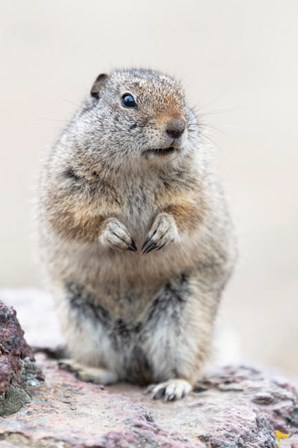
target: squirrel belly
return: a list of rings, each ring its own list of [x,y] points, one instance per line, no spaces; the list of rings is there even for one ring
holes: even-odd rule
[[[62,362],[84,380],[107,384],[123,380],[138,384],[150,384],[149,393],[155,398],[170,400],[181,398],[192,390],[211,351],[213,330],[221,293],[233,269],[236,255],[232,225],[219,181],[214,172],[210,151],[202,143],[199,121],[187,103],[181,84],[171,77],[156,71],[141,69],[125,69],[98,76],[87,97],[52,149],[41,174],[39,211],[40,246],[70,357]]]

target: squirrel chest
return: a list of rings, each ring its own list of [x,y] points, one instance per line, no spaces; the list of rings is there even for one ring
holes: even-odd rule
[[[113,187],[113,202],[117,210],[115,214],[126,225],[132,236],[136,241],[143,240],[151,224],[154,217],[162,206],[168,205],[170,193],[168,188],[162,180],[158,182],[149,178],[138,177],[132,176],[125,179],[125,183],[121,182]],[[109,213],[109,208],[106,212]]]

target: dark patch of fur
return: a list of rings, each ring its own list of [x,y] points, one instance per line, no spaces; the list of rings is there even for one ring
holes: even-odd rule
[[[135,383],[140,385],[144,385],[149,384],[152,380],[152,370],[149,362],[144,352],[140,346],[136,345],[133,350],[128,361],[127,368],[127,374],[128,382]]]
[[[91,294],[87,292],[83,286],[73,282],[66,283],[66,287],[72,308],[78,311],[82,312],[94,321],[94,319],[98,321],[105,327],[110,328],[112,325],[112,319],[109,312],[105,308],[100,305],[95,303],[93,298]]]
[[[156,327],[160,322],[170,320],[176,323],[177,332],[179,332],[179,321],[182,310],[187,300],[189,294],[188,275],[183,272],[175,281],[168,281],[165,285],[159,292],[149,307],[143,321],[135,323],[128,322],[120,318],[114,319],[110,312],[99,304],[97,304],[91,294],[85,290],[84,286],[71,282],[67,283],[66,287],[72,309],[78,311],[78,316],[84,314],[94,323],[100,323],[106,330],[107,334],[110,338],[116,351],[127,352],[127,357],[125,356],[126,377],[127,381],[143,385],[152,382],[152,371],[150,363],[141,347],[143,339],[150,337],[150,333],[154,332]],[[167,347],[165,347],[165,357],[167,352]]]
[[[34,346],[32,347],[34,355],[35,354],[40,353],[44,354],[47,358],[57,360],[63,359],[67,357],[68,356],[67,352],[67,348],[64,346],[50,347],[38,346]]]
[[[72,167],[70,167],[70,169],[69,167],[65,173],[65,176],[70,179],[77,181],[80,181],[81,180],[80,176],[77,175]]]
[[[146,320],[147,326],[149,325],[150,329],[157,324],[157,322],[165,318],[165,317],[174,319],[178,323],[181,310],[185,303],[189,294],[188,276],[183,272],[178,279],[171,282],[167,282],[163,289],[159,293],[150,306],[148,314]],[[177,329],[179,328],[177,324]]]
[[[135,332],[135,328],[134,327],[130,327],[123,319],[117,319],[114,323],[112,332],[111,336],[113,337],[115,345],[120,345],[122,341],[122,343],[128,343],[130,339],[131,335],[131,334]]]
[[[79,310],[93,319],[98,320],[105,327],[109,329],[110,336],[114,339],[115,345],[119,346],[123,342],[128,342],[129,339],[142,331],[149,323],[151,327],[166,316],[177,319],[180,312],[187,299],[189,293],[188,274],[182,273],[179,278],[174,281],[168,282],[159,292],[153,301],[150,305],[145,317],[144,322],[140,322],[132,324],[121,319],[114,319],[108,310],[95,302],[92,296],[83,286],[73,282],[67,282],[66,287],[72,308]]]

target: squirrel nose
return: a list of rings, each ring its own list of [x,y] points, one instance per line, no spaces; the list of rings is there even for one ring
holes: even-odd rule
[[[177,139],[182,135],[185,130],[186,126],[186,122],[184,118],[185,117],[176,116],[169,121],[166,126],[166,133],[172,138]]]

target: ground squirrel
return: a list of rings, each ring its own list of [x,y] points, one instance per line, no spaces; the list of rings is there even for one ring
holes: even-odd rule
[[[41,249],[49,276],[70,358],[69,364],[81,379],[106,384],[122,381],[148,385],[152,398],[179,399],[191,391],[210,352],[214,322],[222,290],[233,268],[235,255],[233,234],[224,198],[212,165],[212,158],[202,140],[199,120],[185,101],[184,92],[179,82],[167,75],[148,69],[124,69],[97,76],[89,95],[62,133],[47,159],[42,173],[39,215]]]

